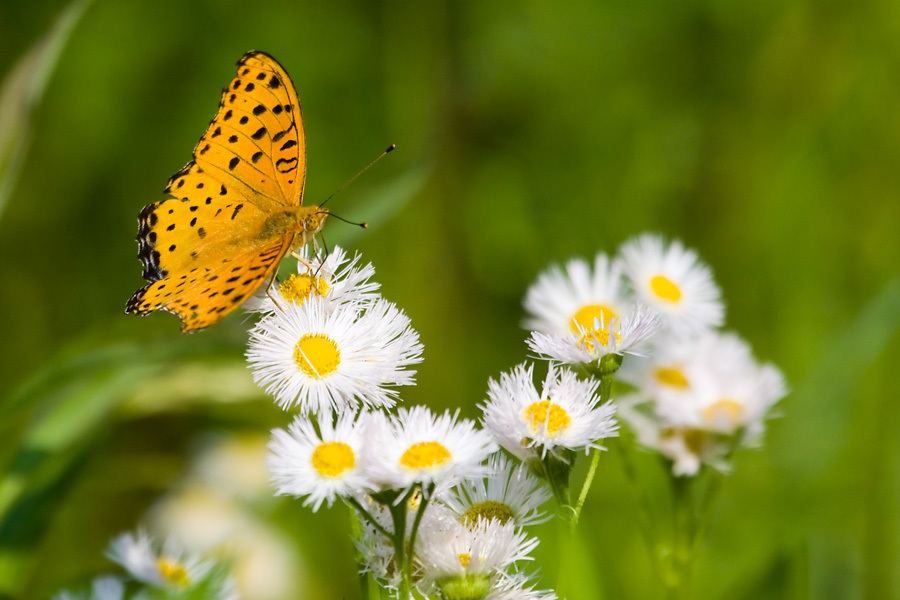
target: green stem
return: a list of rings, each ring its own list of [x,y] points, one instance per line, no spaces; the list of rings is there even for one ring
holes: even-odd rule
[[[570,522],[573,529],[576,526],[582,509],[592,484],[599,462],[600,451],[595,447],[592,451],[591,462],[576,504],[573,510],[574,513]],[[599,384],[600,400],[600,404],[607,402],[610,398],[614,375],[616,371],[621,363],[621,357],[617,355],[613,355],[611,359],[607,361],[597,371],[600,376]]]
[[[436,485],[433,483],[429,485],[427,490],[422,489],[422,498],[416,515],[414,521],[410,536],[409,548],[406,557],[406,562],[403,568],[409,573],[411,573],[412,561],[414,555],[414,551],[418,530],[428,504],[433,494]]]
[[[393,504],[389,505],[394,527],[393,539],[395,554],[395,563],[401,572],[401,579],[398,591],[398,600],[409,600],[411,597],[411,589],[410,574],[407,565],[405,541],[406,522],[408,501],[415,488],[408,493]]]
[[[613,449],[619,456],[631,494],[637,503],[637,519],[640,530],[651,559],[653,566],[660,581],[666,584],[668,567],[662,560],[664,555],[656,526],[654,522],[652,509],[649,500],[637,478],[636,469],[628,450],[625,446],[621,438],[612,444]]]
[[[599,463],[600,452],[597,448],[593,448],[591,462],[574,510],[574,515],[571,522],[572,529],[576,526],[582,509],[585,502]]]
[[[697,528],[693,502],[693,487],[696,478],[671,476],[673,508],[673,539],[671,576],[667,582],[669,587],[667,591],[670,598],[689,598]]]

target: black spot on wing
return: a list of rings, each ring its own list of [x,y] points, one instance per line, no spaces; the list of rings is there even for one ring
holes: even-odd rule
[[[278,171],[282,173],[289,173],[297,168],[297,159],[298,158],[294,157],[289,159],[278,159],[275,166]]]

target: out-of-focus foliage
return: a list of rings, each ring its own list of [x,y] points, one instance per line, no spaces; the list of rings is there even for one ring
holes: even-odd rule
[[[289,70],[303,102],[309,157],[308,200],[319,202],[392,141],[399,148],[328,205],[341,216],[374,224],[363,234],[333,219],[324,233],[329,244],[348,239],[374,264],[385,295],[407,310],[426,347],[417,387],[404,392],[405,400],[475,416],[488,379],[525,358],[520,303],[525,287],[548,263],[615,247],[628,236],[651,228],[682,239],[711,265],[729,303],[728,323],[784,371],[795,393],[784,401],[763,449],[738,456],[735,473],[726,479],[696,575],[697,598],[887,598],[900,596],[900,426],[897,335],[900,240],[900,3],[890,0],[847,3],[691,0],[687,2],[401,1],[272,2],[200,1],[114,2],[96,0],[73,30],[27,127],[30,148],[0,217],[2,473],[38,474],[32,499],[0,494],[0,501],[19,500],[18,527],[0,529],[0,570],[16,568],[20,595],[42,598],[107,569],[101,552],[112,535],[132,527],[151,503],[180,478],[199,434],[223,430],[258,434],[288,421],[253,385],[242,363],[247,324],[239,315],[183,340],[173,316],[125,317],[124,302],[142,284],[134,239],[138,210],[161,197],[165,181],[188,160],[240,55],[251,49],[267,50]],[[620,466],[611,455],[601,460],[598,489],[585,508],[581,526],[602,544],[591,573],[607,598],[649,598],[658,596]],[[286,501],[266,514],[295,539],[307,598],[359,597],[345,511],[314,514]],[[51,27],[68,2],[0,2],[0,76],[5,78]],[[556,526],[548,523],[539,552],[548,586],[560,572]],[[55,423],[45,419],[66,402],[96,406]],[[650,457],[638,466],[654,486]]]

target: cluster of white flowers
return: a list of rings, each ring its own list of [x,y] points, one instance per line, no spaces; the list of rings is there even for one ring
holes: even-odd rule
[[[571,260],[564,271],[555,266],[540,276],[525,296],[525,309],[530,313],[525,325],[533,330],[528,346],[540,356],[561,362],[597,368],[606,355],[634,354],[624,362],[618,377],[636,388],[634,392],[618,401],[620,417],[635,430],[639,442],[671,459],[674,475],[695,475],[703,462],[724,469],[725,459],[737,446],[750,444],[760,437],[769,408],[787,393],[780,371],[770,365],[759,365],[747,344],[735,335],[716,330],[724,323],[725,308],[711,271],[694,251],[675,241],[668,242],[660,235],[644,234],[625,242],[612,260],[602,252],[595,257],[593,272],[586,260]]]
[[[89,591],[82,593],[64,591],[54,596],[54,600],[118,600],[162,597],[163,598],[177,597],[182,598],[201,597],[213,600],[238,600],[235,583],[224,568],[216,563],[182,551],[170,543],[161,548],[157,547],[145,531],[133,533],[124,533],[112,540],[107,553],[108,558],[123,568],[127,574],[123,577],[110,575],[95,578]],[[125,586],[132,581],[141,588],[132,594],[128,593],[133,586]]]
[[[497,454],[498,446],[488,431],[449,412],[437,415],[425,407],[400,408],[393,414],[385,413],[397,403],[397,386],[414,384],[414,372],[408,368],[421,360],[422,347],[405,314],[377,293],[378,285],[370,281],[375,270],[337,249],[325,260],[303,257],[297,270],[269,297],[256,297],[250,308],[264,315],[251,331],[247,356],[255,380],[284,408],[300,409],[290,426],[273,430],[268,465],[278,493],[298,497],[315,511],[340,499],[354,508],[360,520],[362,535],[357,541],[365,569],[387,588],[406,594],[414,587],[423,594],[439,593],[446,598],[498,599],[517,598],[554,599],[554,593],[535,590],[533,580],[517,568],[538,542],[521,529],[544,518],[538,507],[551,496],[541,482]]]
[[[556,600],[552,590],[534,590],[534,577],[521,570],[519,563],[531,560],[530,553],[538,544],[538,540],[527,535],[525,528],[549,519],[540,508],[551,496],[546,486],[520,464],[515,464],[498,452],[488,457],[485,477],[468,477],[454,486],[438,485],[430,498],[418,493],[406,496],[405,510],[401,510],[405,524],[404,545],[411,546],[411,524],[418,522],[415,551],[410,558],[414,586],[424,597],[465,598],[493,600],[514,599]],[[356,543],[365,563],[365,568],[389,589],[401,587],[401,574],[397,566],[394,536],[398,520],[390,507],[377,504],[369,494],[359,500],[373,517],[372,523],[364,523],[363,534]]]

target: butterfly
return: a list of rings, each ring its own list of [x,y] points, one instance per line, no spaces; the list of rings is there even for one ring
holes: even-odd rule
[[[305,141],[299,100],[291,80],[284,68],[270,55],[251,50],[238,61],[236,76],[222,93],[218,111],[194,149],[192,161],[170,178],[164,191],[174,197],[149,204],[139,213],[138,255],[143,264],[143,277],[149,282],[131,297],[124,312],[145,315],[160,308],[180,316],[182,332],[192,332],[213,324],[239,306],[272,276],[282,258],[314,238],[330,213],[323,207],[301,205],[306,175]]]

